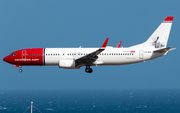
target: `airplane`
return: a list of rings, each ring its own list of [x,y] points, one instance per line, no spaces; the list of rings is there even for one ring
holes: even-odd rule
[[[116,65],[124,65],[142,62],[149,60],[152,60],[165,55],[171,50],[173,50],[172,47],[166,47],[168,42],[169,34],[171,29],[173,18],[172,16],[167,16],[164,20],[148,39],[143,43],[132,46],[125,48],[120,48],[118,47],[114,48],[110,46],[106,46],[108,42],[109,38],[108,37],[100,48],[80,48],[82,47],[76,48],[37,48],[23,49],[16,51],[13,52],[9,55],[3,58],[4,61],[8,63],[13,64],[14,67],[20,67],[19,71],[22,72],[22,66],[59,66],[59,68],[70,69],[78,69],[81,67],[85,66],[85,72],[88,73],[92,73],[93,71],[94,70],[90,67],[93,66]]]

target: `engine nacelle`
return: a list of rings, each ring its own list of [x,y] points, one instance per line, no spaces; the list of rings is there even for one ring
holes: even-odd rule
[[[59,68],[72,69],[79,69],[81,67],[76,67],[75,61],[73,60],[60,60],[59,63]]]

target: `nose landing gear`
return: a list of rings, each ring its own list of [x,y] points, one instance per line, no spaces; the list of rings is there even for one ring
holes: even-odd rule
[[[22,70],[22,66],[20,65],[12,65],[15,67],[19,67],[20,68],[19,71],[20,72],[24,71]]]
[[[20,74],[23,70],[21,69],[19,69]]]
[[[86,73],[92,73],[93,71],[92,67],[91,69],[90,66],[86,66],[86,70],[85,68]]]

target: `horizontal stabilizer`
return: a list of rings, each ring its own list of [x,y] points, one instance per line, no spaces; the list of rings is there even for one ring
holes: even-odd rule
[[[165,52],[169,51],[172,47],[168,47],[166,48],[160,49],[158,50],[153,51],[155,52]]]
[[[172,48],[168,51],[174,50],[177,48]]]

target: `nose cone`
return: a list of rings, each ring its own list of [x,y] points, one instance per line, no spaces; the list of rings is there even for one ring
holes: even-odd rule
[[[7,56],[2,59],[6,62],[8,62],[8,56]]]

